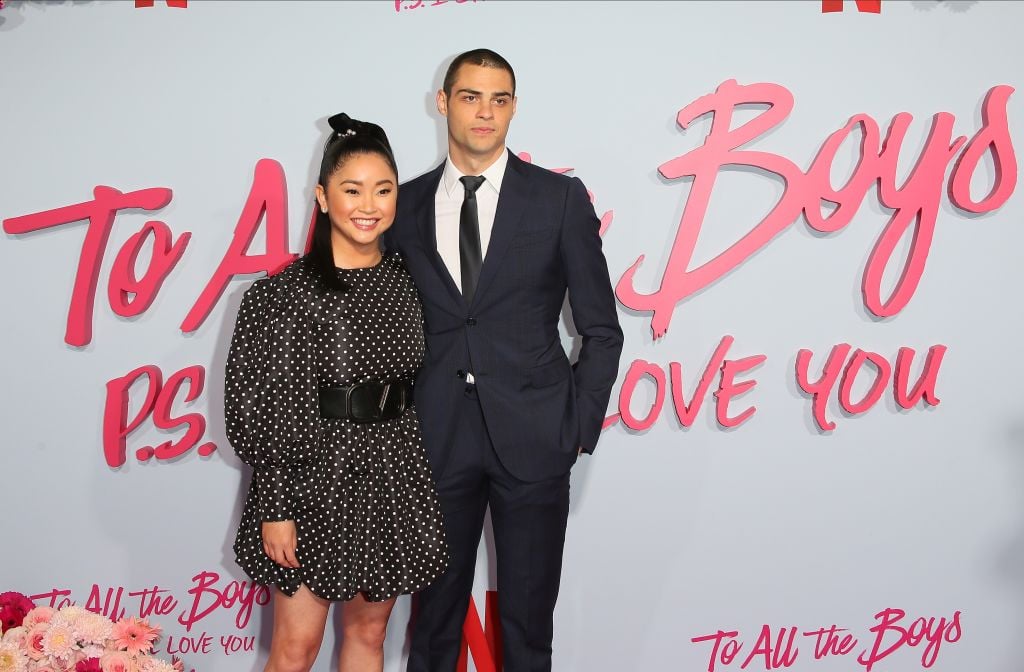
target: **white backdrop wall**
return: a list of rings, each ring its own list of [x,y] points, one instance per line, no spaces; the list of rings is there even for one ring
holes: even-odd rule
[[[642,295],[675,285],[752,229],[783,196],[807,192],[763,169],[731,166],[718,171],[706,214],[692,213],[679,234],[687,198],[716,171],[708,156],[689,155],[703,178],[669,178],[658,168],[701,147],[711,132],[711,114],[679,128],[678,112],[727,82],[771,83],[793,94],[792,112],[745,147],[784,157],[806,172],[828,136],[861,113],[876,121],[883,138],[898,113],[913,115],[895,167],[897,187],[913,173],[935,113],[950,113],[953,136],[974,137],[983,126],[983,102],[994,87],[1019,85],[1022,74],[1024,5],[1016,2],[881,2],[881,12],[822,12],[821,2],[344,2],[188,2],[186,8],[97,2],[9,2],[0,12],[0,197],[3,328],[1,589],[138,615],[162,591],[150,618],[164,627],[161,653],[184,651],[188,670],[259,670],[269,645],[270,613],[233,563],[232,541],[247,474],[223,437],[221,378],[234,315],[252,274],[233,278],[198,329],[183,334],[180,327],[228,250],[261,158],[279,162],[287,181],[286,223],[289,250],[303,249],[327,115],[341,111],[380,123],[391,136],[403,180],[433,168],[444,155],[444,127],[432,104],[447,61],[462,50],[485,45],[505,55],[517,69],[519,103],[508,144],[547,168],[572,168],[594,194],[614,284],[644,255],[631,286]],[[947,160],[924,161],[933,178],[918,194],[937,205],[934,234],[919,285],[903,309],[882,317],[866,308],[861,276],[894,209],[871,183],[847,227],[821,234],[795,214],[761,249],[701,290],[677,297],[668,334],[654,341],[651,314],[619,291],[626,348],[601,445],[575,466],[563,585],[556,615],[555,670],[819,670],[1018,672],[1024,609],[1024,418],[1020,401],[1024,206],[1014,184],[1017,159],[1008,141],[1024,139],[1021,93],[1009,95],[997,167],[989,152],[970,178],[974,200],[981,200],[1003,174],[1006,201],[979,214],[954,205],[946,187],[962,145]],[[904,410],[888,384],[870,410],[853,414],[839,406],[839,379],[824,398],[831,432],[814,421],[812,396],[797,386],[797,353],[810,350],[810,379],[817,379],[833,346],[845,343],[895,364],[900,348],[916,350],[909,381],[917,381],[928,348],[947,347],[929,386],[934,394]],[[206,373],[202,391],[186,403],[189,380],[172,400],[169,420],[191,412],[206,419],[201,438],[177,458],[140,460],[139,448],[181,439],[186,426],[160,430],[149,415],[127,437],[124,464],[109,467],[102,434],[109,382],[147,364],[167,378],[189,366]],[[98,266],[91,340],[70,346],[64,335],[88,226],[84,220],[21,234],[22,217],[92,200],[99,184],[125,192],[163,187],[174,193],[162,208],[118,212]],[[112,311],[107,287],[121,247],[151,219],[190,239],[148,309],[128,319]],[[712,357],[725,336],[734,338],[724,359],[739,361],[736,381],[757,381],[729,404],[726,416],[757,410],[735,428],[715,419],[721,364]],[[386,670],[403,669],[409,602],[402,598],[390,626]],[[856,131],[839,149],[830,173],[837,188],[856,172],[861,134]],[[816,631],[836,625],[857,640],[844,655],[815,656]],[[486,543],[481,546],[475,595],[480,621],[495,572]],[[707,367],[709,388],[685,424],[676,419],[674,392],[690,401]],[[883,299],[897,285],[912,234],[907,234],[883,274]],[[848,372],[852,404],[869,394],[876,368]],[[673,242],[699,230],[690,265],[669,262]],[[142,408],[148,382],[143,377],[128,390],[128,420]],[[315,669],[330,670],[337,643],[329,636]],[[743,105],[730,128],[756,117],[763,107]],[[151,255],[148,242],[137,262],[140,277]],[[670,385],[673,362],[681,364],[681,385]],[[263,227],[249,252],[263,251]],[[630,373],[653,372],[624,387]]]

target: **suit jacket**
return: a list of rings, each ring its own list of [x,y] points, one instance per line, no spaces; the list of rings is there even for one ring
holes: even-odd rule
[[[504,467],[524,481],[537,481],[565,474],[576,460],[578,447],[592,453],[600,433],[623,342],[609,276],[598,233],[600,224],[581,181],[527,163],[510,154],[501,188],[492,232],[472,304],[467,304],[436,249],[434,199],[444,165],[400,186],[396,221],[387,233],[386,244],[399,250],[419,292],[424,308],[427,356],[416,380],[415,400],[429,460],[436,477],[443,473],[455,425],[458,398],[463,394],[466,371],[472,371],[489,436]],[[574,324],[583,341],[577,363],[571,367],[561,344],[557,327],[567,289]]]

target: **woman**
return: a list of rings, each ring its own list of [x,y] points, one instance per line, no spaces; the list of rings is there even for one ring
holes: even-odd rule
[[[442,573],[448,563],[441,518],[412,403],[412,378],[425,353],[420,304],[412,282],[396,254],[382,255],[379,239],[394,221],[398,185],[397,168],[386,136],[380,127],[339,114],[328,120],[334,132],[325,147],[316,193],[318,210],[310,253],[275,275],[258,281],[246,292],[238,315],[226,369],[225,413],[228,436],[238,456],[254,470],[234,547],[238,564],[256,582],[275,585],[273,637],[267,671],[309,670],[318,655],[331,601],[344,601],[340,670],[382,670],[385,627],[397,596],[422,589]]]

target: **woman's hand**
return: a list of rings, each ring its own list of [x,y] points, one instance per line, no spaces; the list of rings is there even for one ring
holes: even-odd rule
[[[284,567],[296,568],[301,567],[296,557],[297,541],[297,533],[294,521],[290,520],[272,521],[262,523],[262,535],[264,551],[273,561]]]

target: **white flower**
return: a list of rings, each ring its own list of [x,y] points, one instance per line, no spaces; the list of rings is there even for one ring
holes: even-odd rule
[[[85,642],[102,646],[106,639],[110,638],[114,623],[107,618],[99,614],[88,612],[79,619],[77,630]]]
[[[28,659],[14,642],[5,640],[0,643],[0,672],[25,672],[28,667]]]
[[[12,642],[19,646],[22,644],[27,634],[27,629],[23,626],[17,626],[19,627],[10,628],[3,634],[2,639],[5,642]]]
[[[85,615],[93,613],[87,611],[81,607],[74,605],[69,605],[59,610],[52,618],[51,623],[55,625],[65,625],[75,630]]]
[[[158,658],[147,658],[142,660],[140,666],[141,672],[177,672],[173,665],[165,661]]]

